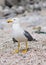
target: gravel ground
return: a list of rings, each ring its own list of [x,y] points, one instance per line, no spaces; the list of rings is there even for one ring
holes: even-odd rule
[[[21,51],[22,49],[25,49],[25,42],[22,43],[20,43],[21,47],[20,47],[20,50],[19,53],[13,53],[15,49],[19,48],[17,47],[17,43],[14,44],[12,40],[12,35],[11,35],[11,24],[8,25],[7,28],[3,29],[2,30],[0,29],[0,65],[46,65],[46,34],[37,34],[37,33],[32,33],[32,35],[34,38],[37,39],[37,42],[34,42],[34,41],[28,42],[28,48],[30,49],[27,51],[27,53],[24,54],[24,53],[22,53],[22,51]],[[40,14],[43,16],[45,15],[46,16],[46,15],[43,9],[43,11],[42,10]],[[28,28],[25,29],[28,30],[29,32],[31,32],[31,29]],[[44,12],[44,15],[43,12]],[[27,13],[26,14],[28,15]],[[29,15],[31,15],[29,14]],[[0,20],[0,21],[2,21]],[[46,10],[45,10],[46,11]],[[19,16],[18,16],[19,17]]]
[[[25,43],[20,43],[21,47],[20,48],[20,52],[15,54],[15,53],[12,52],[16,49],[17,49],[17,43],[14,44],[12,41],[11,31],[11,27],[9,26],[8,25],[9,29],[8,30],[4,29],[6,30],[0,30],[0,65],[46,65],[46,34],[39,34],[33,33],[33,35],[38,41],[37,42],[33,42],[32,40],[32,42],[28,42],[28,46],[29,48],[28,52],[24,54],[25,53],[22,53],[21,49],[25,48]],[[10,24],[9,23],[9,25],[10,25]]]

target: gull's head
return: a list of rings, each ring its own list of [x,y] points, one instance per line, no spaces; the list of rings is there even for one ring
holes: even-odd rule
[[[18,23],[19,19],[20,18],[13,18],[6,21],[9,23],[13,23],[11,22],[15,23]]]

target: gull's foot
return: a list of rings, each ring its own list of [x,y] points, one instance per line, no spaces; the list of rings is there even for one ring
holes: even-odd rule
[[[27,53],[27,49],[23,49],[22,52],[22,53],[26,54],[24,53]]]

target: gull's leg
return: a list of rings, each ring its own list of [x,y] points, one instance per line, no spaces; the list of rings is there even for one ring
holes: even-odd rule
[[[19,53],[20,43],[20,42],[18,42],[18,51]]]
[[[26,41],[26,52],[28,48],[28,43]]]
[[[14,51],[16,52],[14,53],[19,53],[20,43],[19,41],[18,43],[18,49]]]
[[[14,55],[16,53],[19,53],[20,43],[19,41],[18,43],[18,49],[13,51]]]
[[[26,53],[27,52],[28,46],[27,40],[26,42],[26,49],[25,49],[21,52]]]

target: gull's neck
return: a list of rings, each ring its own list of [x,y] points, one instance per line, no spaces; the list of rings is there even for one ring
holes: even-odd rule
[[[13,23],[13,28],[20,28],[20,24],[19,23],[15,23],[14,25]]]

